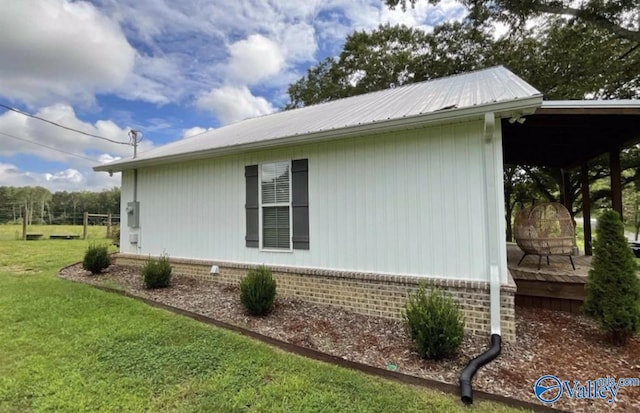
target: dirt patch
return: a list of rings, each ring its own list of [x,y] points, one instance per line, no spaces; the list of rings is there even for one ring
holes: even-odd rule
[[[33,274],[38,272],[38,270],[29,266],[22,265],[16,264],[18,265],[8,265],[0,266],[0,271],[7,272],[14,274],[20,275]]]
[[[61,270],[60,277],[68,279],[125,290],[132,294],[210,317],[220,321],[240,326],[274,338],[368,365],[385,369],[394,364],[401,373],[457,384],[459,374],[469,360],[486,350],[489,338],[466,336],[457,357],[437,362],[422,360],[414,350],[402,322],[378,317],[366,316],[328,306],[312,304],[296,299],[277,297],[274,310],[269,316],[261,318],[251,317],[244,310],[239,300],[238,288],[176,276],[169,288],[160,290],[145,290],[138,268],[113,265],[103,275],[91,276],[78,265]],[[516,308],[517,342],[505,344],[499,358],[478,371],[473,382],[473,388],[539,404],[533,392],[534,383],[542,375],[554,375],[563,380],[579,380],[583,384],[588,380],[610,377],[621,378],[640,378],[640,337],[635,336],[625,348],[610,346],[593,321],[585,316],[553,311],[522,308]],[[552,407],[579,412],[597,412],[610,410],[624,412],[640,412],[640,387],[624,387],[619,390],[616,400],[611,406],[604,400],[571,399],[565,394]]]

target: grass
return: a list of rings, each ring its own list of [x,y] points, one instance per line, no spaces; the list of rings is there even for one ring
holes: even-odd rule
[[[465,410],[455,396],[373,378],[360,373],[291,355],[235,334],[151,307],[137,301],[56,278],[59,267],[80,260],[89,241],[44,241],[32,242],[0,240],[0,406],[2,412],[78,411],[185,412],[213,411],[218,412],[385,412],[389,411],[418,412],[461,412]],[[507,412],[518,411],[495,403],[481,402],[474,406],[476,412]]]

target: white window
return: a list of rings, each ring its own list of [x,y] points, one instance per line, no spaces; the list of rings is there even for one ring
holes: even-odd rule
[[[261,221],[261,245],[263,249],[291,250],[291,241],[292,237],[291,230],[291,169],[289,160],[284,162],[270,163],[261,164],[260,169],[260,199]]]

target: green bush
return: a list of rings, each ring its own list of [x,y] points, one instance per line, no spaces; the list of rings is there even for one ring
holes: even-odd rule
[[[109,255],[107,246],[103,245],[91,244],[87,249],[85,253],[82,265],[84,269],[89,271],[93,274],[98,274],[102,272],[102,270],[108,268],[111,263],[110,255]]]
[[[276,281],[273,279],[271,270],[263,265],[255,269],[252,269],[248,272],[247,276],[243,278],[240,284],[240,298],[242,303],[250,314],[257,316],[268,314],[272,309],[276,293]]]
[[[145,286],[150,289],[165,288],[169,286],[172,275],[172,269],[167,255],[163,255],[158,258],[160,259],[149,258],[142,268],[141,272]]]
[[[419,286],[418,290],[410,294],[405,307],[404,316],[409,333],[414,342],[415,348],[422,358],[436,360],[450,357],[456,353],[464,337],[464,321],[458,305],[452,298],[444,295],[442,291],[436,288],[429,293],[424,284]]]
[[[589,315],[596,319],[602,329],[610,335],[615,344],[625,344],[629,337],[640,330],[640,283],[636,273],[637,269],[634,256],[624,235],[624,228],[618,213],[610,210],[603,213],[598,222],[594,244],[594,256],[591,263],[592,267],[587,280],[584,310]]]

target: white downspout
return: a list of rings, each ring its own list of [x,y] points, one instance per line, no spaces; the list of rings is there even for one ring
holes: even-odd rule
[[[496,180],[497,175],[495,155],[495,115],[493,112],[485,113],[484,124],[483,166],[484,172],[486,223],[487,260],[488,264],[487,270],[490,287],[490,313],[491,333],[501,335],[500,296],[500,287],[501,283],[500,270],[500,255],[499,246],[501,241],[499,231],[499,226],[498,217],[496,211],[500,210],[498,205]]]
[[[471,383],[477,370],[498,357],[501,351],[500,300],[500,247],[501,243],[498,216],[500,198],[496,183],[498,176],[495,139],[495,116],[493,112],[485,113],[484,123],[483,150],[483,163],[485,198],[485,222],[487,265],[486,269],[490,288],[491,347],[468,363],[461,373],[459,380],[460,384],[461,400],[468,405],[473,404],[473,391]]]

